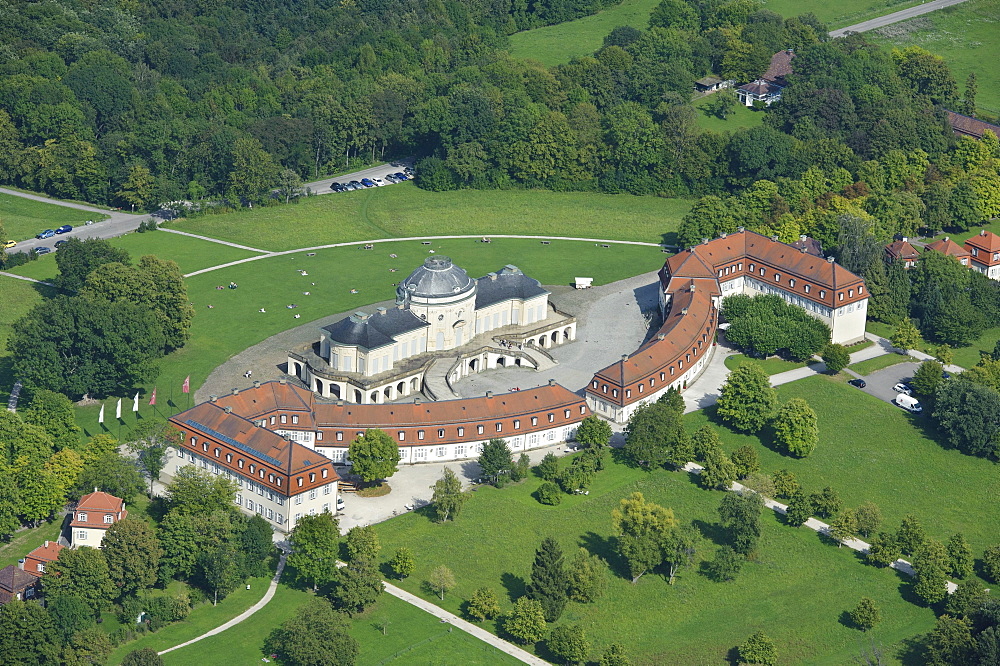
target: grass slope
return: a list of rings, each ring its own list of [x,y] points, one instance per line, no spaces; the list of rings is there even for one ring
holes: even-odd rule
[[[977,339],[967,346],[953,349],[954,355],[953,363],[964,368],[969,368],[974,366],[979,362],[982,352],[991,353],[1000,339],[1000,326],[988,329]],[[889,339],[897,327],[879,322],[867,321],[865,330]],[[936,352],[937,343],[929,342],[921,339],[916,349],[932,355]]]
[[[466,190],[436,193],[422,190],[409,183],[396,185],[353,192],[311,197],[296,204],[198,218],[172,223],[172,228],[274,251],[361,240],[452,234],[494,235],[501,234],[549,235],[654,242],[672,241],[680,220],[691,207],[687,200],[587,193],[562,193],[539,190],[482,191]]]
[[[789,17],[811,12],[832,29],[844,27],[921,4],[920,0],[841,0],[837,2],[822,2],[815,0],[803,2],[799,0],[764,0],[763,4],[764,8]]]
[[[587,242],[553,241],[549,246],[533,240],[497,239],[487,245],[471,239],[437,241],[428,246],[416,241],[377,244],[374,251],[363,251],[354,246],[316,251],[315,256],[298,253],[253,261],[187,279],[189,297],[197,309],[188,345],[161,361],[162,373],[155,383],[159,388],[158,409],[163,413],[187,407],[186,397],[179,394],[184,377],[191,375],[193,389],[217,366],[240,351],[282,331],[336,313],[365,308],[371,304],[393,298],[396,284],[429,255],[429,250],[450,256],[472,276],[484,275],[509,263],[516,263],[524,272],[545,284],[568,285],[578,275],[593,276],[597,285],[658,269],[665,255],[656,247],[613,245],[606,249]],[[94,435],[99,406],[77,410],[82,427]],[[215,289],[232,281],[239,285],[238,290]],[[133,422],[130,405],[126,405],[126,426]],[[173,391],[176,409],[166,405]],[[115,399],[106,401],[108,410],[114,410]],[[301,276],[297,269],[307,269],[308,276]],[[299,305],[294,311],[285,308],[289,304]],[[149,393],[142,402],[144,412]]]
[[[880,370],[900,363],[913,361],[913,358],[905,355],[892,353],[879,356],[848,366],[847,367],[861,375],[866,376]]]
[[[743,363],[753,363],[762,367],[766,374],[772,375],[798,368],[804,367],[807,363],[791,361],[775,357],[771,357],[766,359],[750,358],[743,354],[734,354],[726,357],[724,363],[728,369],[733,370]]]
[[[975,72],[978,80],[977,106],[993,115],[1000,114],[1000,69],[996,65],[1000,55],[1000,40],[997,35],[1000,30],[1000,0],[969,0],[969,1],[874,31],[869,36],[876,41],[890,47],[917,45],[945,58],[960,85],[960,91],[964,91],[964,84],[970,72]]]
[[[615,27],[627,25],[647,30],[650,12],[659,4],[659,0],[622,0],[619,5],[603,10],[597,14],[558,24],[520,32],[510,36],[511,54],[516,57],[536,60],[550,66],[567,62],[574,57],[589,55],[601,47],[604,39]]]
[[[388,595],[383,595],[377,603],[365,613],[352,619],[351,634],[361,643],[357,666],[373,666],[384,663],[415,664],[479,664],[518,663],[514,659],[458,630],[449,632],[449,625],[443,625],[434,617]],[[248,665],[261,662],[263,643],[270,632],[294,614],[295,610],[311,598],[310,594],[281,585],[266,608],[240,624],[220,634],[164,655],[166,666],[201,666],[208,664]],[[157,647],[146,643],[152,636],[129,645],[133,649],[140,647]],[[386,635],[375,624],[388,619]],[[113,659],[108,663],[117,664],[121,659]]]
[[[819,416],[820,441],[815,451],[806,459],[791,458],[775,450],[766,432],[761,438],[735,433],[714,421],[714,408],[687,416],[690,431],[706,423],[716,426],[729,452],[747,443],[755,446],[760,456],[762,471],[791,470],[809,493],[831,485],[850,508],[870,499],[882,509],[885,527],[893,531],[907,512],[918,516],[931,536],[943,542],[956,532],[964,532],[978,556],[986,546],[996,543],[1000,527],[1000,514],[982,510],[1000,496],[1000,481],[994,463],[945,449],[934,439],[937,435],[927,418],[911,415],[888,403],[848,386],[842,378],[815,376],[778,387],[781,402],[797,396],[807,400]]]
[[[107,216],[98,213],[35,201],[12,195],[0,193],[0,222],[6,233],[6,238],[19,241],[31,238],[45,229],[55,229],[65,224],[77,226],[88,220],[101,220]]]
[[[219,243],[163,231],[157,232],[133,233],[107,240],[111,245],[128,250],[134,262],[144,255],[155,255],[163,259],[169,259],[177,262],[183,274],[217,265],[257,255],[259,253],[243,250]],[[41,256],[38,260],[13,268],[9,272],[40,280],[52,280],[58,273],[54,254]]]
[[[821,542],[817,534],[782,526],[770,512],[765,512],[759,560],[749,564],[734,583],[716,584],[694,570],[684,570],[673,588],[658,574],[647,574],[634,586],[624,577],[623,564],[613,551],[610,513],[620,499],[637,490],[664,506],[671,507],[682,522],[693,522],[706,538],[699,552],[710,558],[716,547],[711,540],[723,540],[715,512],[723,493],[699,489],[686,474],[659,470],[647,473],[614,463],[598,476],[588,496],[566,496],[558,507],[542,506],[530,496],[540,483],[537,478],[499,491],[488,486],[476,491],[455,523],[435,524],[419,511],[376,525],[386,558],[401,544],[413,549],[418,571],[401,585],[456,613],[479,586],[491,586],[501,594],[505,609],[523,592],[535,549],[544,536],[554,536],[570,555],[579,545],[607,559],[615,573],[606,596],[593,605],[570,604],[558,624],[580,623],[593,643],[593,659],[611,642],[625,643],[636,664],[716,664],[725,662],[731,649],[756,630],[764,629],[776,641],[782,663],[849,663],[864,642],[859,632],[840,623],[841,614],[865,594],[877,600],[887,621],[875,629],[874,636],[892,656],[905,638],[928,628],[933,622],[932,612],[903,600],[897,574],[861,565],[851,553]],[[431,570],[442,563],[454,571],[458,587],[441,602],[421,586]],[[542,645],[538,655],[552,659]]]
[[[14,381],[11,370],[12,361],[7,351],[6,343],[11,331],[11,325],[39,303],[55,294],[56,290],[46,286],[31,283],[7,276],[0,276],[0,400],[5,405]]]

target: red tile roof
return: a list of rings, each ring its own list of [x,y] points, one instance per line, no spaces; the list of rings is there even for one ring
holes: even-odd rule
[[[668,259],[661,275],[661,283],[666,285],[665,277],[713,277],[723,283],[741,277],[751,278],[828,307],[839,307],[868,298],[863,290],[864,282],[862,278],[835,263],[794,248],[787,244],[750,231],[739,231],[692,247]]]
[[[587,390],[602,400],[623,406],[643,399],[649,394],[638,392],[638,386],[652,380],[648,392],[658,391],[685,372],[685,368],[695,364],[712,343],[716,322],[716,311],[712,300],[713,292],[701,287],[700,281],[689,280],[672,294],[670,309],[655,337],[621,360],[597,372]],[[603,390],[605,384],[618,389],[618,395]]]
[[[274,412],[311,412],[314,399],[313,393],[303,388],[286,382],[274,381],[261,383],[255,383],[254,388],[241,390],[234,389],[232,394],[218,397],[216,403],[223,407],[231,407],[233,412],[246,418],[251,419]]]
[[[966,247],[972,246],[982,251],[991,253],[1000,252],[1000,236],[984,229],[977,235],[971,237],[964,242]]]
[[[894,259],[910,260],[911,261],[918,258],[919,254],[915,247],[904,239],[895,241],[887,245],[885,249],[887,254]]]
[[[1000,126],[995,125],[961,114],[956,113],[951,111],[947,111],[948,121],[956,135],[967,136],[977,139],[981,139],[985,131],[989,130],[1000,138]]]
[[[124,500],[104,492],[96,491],[80,498],[78,505],[78,510],[91,511],[118,512],[124,508]]]
[[[925,245],[925,251],[932,251],[939,252],[948,256],[956,257],[960,259],[970,257],[970,252],[950,239],[950,237],[946,237],[942,239]]]
[[[28,554],[25,559],[24,571],[39,578],[43,573],[37,569],[37,564],[44,564],[55,561],[58,557],[59,552],[66,547],[54,541],[47,541],[42,545],[35,549]]]

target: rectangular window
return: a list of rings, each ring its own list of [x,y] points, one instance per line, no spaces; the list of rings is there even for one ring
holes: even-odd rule
[[[251,500],[247,500],[246,505],[247,510],[252,511],[254,511],[255,507],[255,503]]]
[[[438,447],[437,452],[438,457],[443,457],[445,456],[447,451],[447,447],[441,446],[442,447]]]
[[[343,432],[337,432],[336,435],[336,441],[343,441]]]
[[[496,432],[502,432],[502,423],[498,422],[495,424],[496,430]]]
[[[520,421],[519,419],[515,419],[513,423],[513,428],[516,430],[520,429]]]
[[[301,505],[303,501],[303,498],[301,494],[299,494],[295,496],[294,503],[297,505]]]
[[[87,538],[87,532],[83,530],[81,530],[77,532],[77,540],[86,540]]]
[[[425,435],[425,431],[421,430],[418,430],[417,434],[418,438],[418,440],[423,440]]]
[[[483,434],[484,432],[484,426],[482,425],[477,425],[477,434]]]
[[[280,414],[280,423],[282,424],[286,424],[287,422],[287,415],[282,414],[281,416]]]
[[[402,442],[403,441],[405,441],[405,432],[403,431],[399,431],[398,434],[398,440]]]
[[[114,522],[114,518],[113,514],[105,514],[104,519],[104,523],[107,524],[113,524]]]
[[[459,437],[463,437],[465,433],[465,431],[464,427],[459,427],[458,430],[458,435]]]
[[[531,420],[531,425],[533,426],[537,426],[538,424],[538,418],[536,417],[532,417]]]
[[[277,514],[276,515],[276,521],[279,525],[284,523],[284,518],[283,514],[279,513]]]
[[[444,438],[445,436],[445,431],[442,427],[442,429],[438,429],[438,437],[440,438]]]
[[[323,494],[328,496],[331,492],[331,484],[327,484],[323,486]]]
[[[297,415],[293,415],[292,418],[292,424],[298,424],[299,420],[299,418]]]
[[[552,423],[553,421],[554,423],[554,414],[550,413],[546,416],[548,416],[548,422]]]
[[[312,500],[316,499],[317,496],[316,489],[311,489],[309,492],[309,499]]]
[[[78,512],[77,517],[78,522],[88,522],[88,514],[86,513],[79,513]]]

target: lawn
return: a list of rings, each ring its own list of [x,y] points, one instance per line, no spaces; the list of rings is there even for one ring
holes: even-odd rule
[[[127,250],[135,262],[142,256],[152,254],[161,258],[176,261],[184,274],[219,264],[259,255],[254,252],[243,250],[223,244],[159,230],[158,232],[132,233],[107,240],[111,245]],[[49,281],[56,277],[58,271],[54,254],[41,256],[38,260],[13,268],[9,272],[35,279]]]
[[[969,369],[979,363],[981,352],[991,353],[1000,340],[1000,327],[988,328],[977,340],[964,347],[953,348],[953,364]],[[868,321],[866,325],[866,330],[882,337],[889,338],[895,330],[895,326],[878,322]],[[922,339],[915,349],[933,355],[938,343],[929,342]]]
[[[361,645],[357,666],[374,666],[385,663],[414,664],[490,664],[519,662],[459,630],[449,631],[449,625],[442,624],[434,617],[385,593],[375,605],[363,614],[352,619],[352,634]],[[296,609],[310,599],[310,594],[281,585],[267,607],[240,624],[218,635],[163,656],[167,666],[201,666],[205,664],[249,665],[261,662],[263,643],[269,633],[294,614]],[[386,635],[375,624],[388,619]],[[145,647],[146,643],[136,642],[131,647]],[[111,664],[121,661],[112,659]]]
[[[839,620],[862,594],[876,599],[887,621],[875,628],[874,639],[885,646],[893,664],[901,641],[930,627],[934,614],[903,599],[910,594],[894,572],[866,567],[851,553],[824,543],[815,533],[782,526],[770,511],[765,513],[759,559],[748,565],[735,583],[714,583],[693,569],[684,570],[672,588],[658,573],[647,574],[634,586],[622,574],[622,562],[613,552],[610,513],[620,499],[637,490],[664,506],[671,507],[682,522],[694,524],[706,538],[698,551],[707,558],[717,549],[712,541],[721,539],[716,510],[723,493],[699,489],[686,474],[662,471],[644,472],[613,463],[594,481],[588,496],[567,496],[558,507],[542,506],[530,496],[540,483],[535,479],[499,490],[487,486],[477,490],[455,523],[435,524],[422,512],[411,513],[376,525],[386,558],[401,544],[413,549],[418,571],[400,585],[456,613],[480,586],[491,586],[501,594],[505,609],[523,592],[535,549],[543,537],[553,536],[570,555],[579,545],[606,558],[614,571],[606,596],[593,605],[569,604],[559,624],[580,623],[593,643],[592,660],[611,642],[623,643],[637,664],[717,664],[726,662],[729,651],[756,630],[765,629],[778,645],[781,663],[849,663],[867,641]],[[458,586],[441,602],[421,587],[430,570],[442,564],[453,570]],[[552,659],[542,646],[538,655]]]
[[[0,545],[0,569],[10,565],[15,565],[29,553],[36,548],[43,545],[45,541],[56,541],[60,534],[64,518],[60,516],[53,521],[44,523],[37,528],[23,529],[15,533],[9,541]]]
[[[512,262],[544,284],[569,285],[577,275],[593,276],[595,285],[604,284],[660,268],[665,255],[656,247],[613,244],[606,248],[587,242],[553,241],[548,246],[536,241],[496,238],[489,245],[470,239],[434,241],[430,246],[417,241],[378,243],[373,251],[364,251],[355,246],[317,250],[314,257],[303,252],[267,258],[187,278],[189,297],[197,309],[188,345],[160,361],[162,372],[153,385],[159,387],[157,408],[162,415],[187,407],[187,397],[180,394],[181,383],[190,374],[194,390],[214,368],[235,354],[279,332],[337,313],[366,308],[371,304],[393,298],[396,284],[428,256],[430,250],[450,256],[472,276],[481,276]],[[79,422],[89,434],[95,434],[99,406],[77,409]],[[115,435],[117,427],[113,418],[116,399],[106,400],[107,425]],[[126,427],[134,421],[128,395],[123,413]],[[143,415],[148,412],[149,385],[140,401]],[[215,288],[235,281],[240,287],[235,290]],[[299,305],[293,312],[285,308],[290,304]],[[299,275],[298,269],[307,269],[308,276]],[[172,397],[176,409],[168,404]]]
[[[859,362],[848,366],[852,370],[861,375],[866,376],[875,372],[899,363],[910,362],[915,359],[907,355],[889,353]]]
[[[448,192],[428,192],[407,182],[396,185],[353,192],[310,197],[295,204],[200,217],[171,223],[172,228],[272,251],[288,250],[342,242],[449,234],[495,235],[501,234],[545,235],[652,242],[675,242],[675,233],[681,219],[690,210],[690,200],[587,193],[562,193],[543,190],[464,190]]]
[[[6,238],[19,241],[32,238],[45,229],[54,229],[66,224],[77,226],[88,220],[101,220],[108,216],[97,213],[32,200],[12,195],[0,193],[0,223],[6,232]]]
[[[726,119],[722,119],[715,115],[709,115],[704,112],[704,107],[712,100],[712,95],[708,95],[694,102],[697,123],[700,128],[720,133],[727,131],[733,132],[742,128],[751,128],[762,124],[764,116],[762,112],[753,110],[741,104],[737,104],[732,112]]]
[[[815,0],[804,2],[800,0],[764,0],[763,7],[787,17],[812,12],[831,29],[841,28],[921,4],[920,0],[841,0],[837,2],[819,2]]]
[[[5,276],[0,276],[0,400],[5,406],[14,380],[11,371],[11,359],[7,352],[6,343],[11,331],[12,324],[35,306],[56,293],[54,289]]]
[[[793,458],[774,451],[766,434],[762,438],[734,433],[721,426],[717,426],[726,448],[731,451],[745,444],[752,444],[760,455],[762,470],[769,473],[784,468],[795,474],[808,492],[817,491],[828,485],[834,488],[850,508],[870,499],[881,508],[887,528],[895,530],[904,514],[912,513],[921,519],[930,536],[943,542],[956,532],[965,533],[978,557],[986,546],[997,543],[1000,532],[1000,515],[985,508],[993,505],[1000,492],[1000,482],[995,463],[942,448],[934,438],[938,435],[926,418],[910,415],[894,406],[849,386],[841,379],[824,376],[815,376],[778,387],[778,395],[782,401],[795,397],[805,398],[818,414],[820,441],[815,451],[805,459]],[[690,430],[714,421],[714,408],[687,416]]]
[[[643,30],[648,29],[649,14],[659,4],[659,0],[622,0],[619,4],[592,15],[562,23],[516,33],[510,36],[511,54],[516,57],[536,60],[549,66],[565,63],[575,57],[589,55],[601,48],[604,39],[615,27],[628,25]]]
[[[159,651],[194,638],[239,615],[262,598],[269,584],[270,577],[250,578],[250,591],[241,586],[215,606],[208,601],[195,606],[188,617],[181,622],[173,623],[154,633],[148,634],[139,639],[120,646],[111,654],[107,663],[111,665],[119,664],[126,655],[133,650],[148,647]],[[262,611],[254,616],[268,613]],[[271,609],[270,603],[266,609]],[[271,603],[276,601],[277,596]]]
[[[733,370],[743,363],[753,363],[761,366],[768,375],[772,375],[794,369],[804,367],[807,363],[790,361],[776,357],[772,357],[765,359],[752,358],[748,357],[743,354],[735,354],[726,357],[724,362],[726,367]]]
[[[960,4],[873,31],[869,34],[872,39],[888,47],[920,46],[937,55],[944,57],[963,91],[966,79],[971,72],[975,72],[978,80],[977,107],[994,115],[1000,114],[1000,69],[996,65],[1000,55],[1000,41],[997,37],[1000,19],[1000,0],[970,0]]]

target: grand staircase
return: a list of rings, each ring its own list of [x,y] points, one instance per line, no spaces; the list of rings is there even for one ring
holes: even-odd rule
[[[442,357],[435,360],[424,374],[424,382],[423,391],[430,399],[435,401],[455,399],[460,397],[450,387],[446,378],[449,371],[459,358],[455,357]]]

